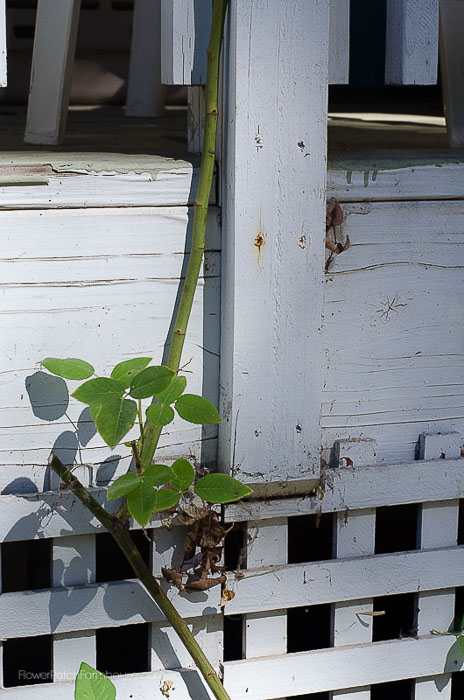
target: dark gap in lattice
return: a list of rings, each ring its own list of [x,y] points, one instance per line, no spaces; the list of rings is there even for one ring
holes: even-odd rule
[[[307,562],[329,560],[333,558],[334,525],[334,516],[330,513],[322,514],[307,515],[290,518],[288,522],[288,564]]]
[[[376,513],[375,544],[375,553],[378,554],[403,551],[413,550],[417,549],[418,511],[418,504],[405,504],[407,505],[391,506],[377,508]]]
[[[385,615],[374,616],[373,621],[373,642],[407,637],[413,637],[417,635],[417,600],[416,595],[412,593],[389,596],[383,596],[374,598],[374,611],[379,612],[385,612]]]
[[[235,615],[231,616],[225,616],[223,628],[224,661],[228,661],[241,660],[243,657],[243,628],[244,620],[242,615]]]
[[[53,682],[52,657],[52,635],[7,640],[3,644],[3,674],[5,687],[10,687]]]
[[[458,531],[458,545],[464,544],[464,499],[459,499],[459,510]]]
[[[2,593],[9,592],[31,590],[51,587],[51,539],[39,539],[28,541],[3,543],[1,549]]]
[[[310,694],[300,695],[298,696],[298,700],[330,700],[330,692],[326,691],[327,692],[322,692]]]
[[[464,587],[459,587],[455,589],[455,618],[452,624],[453,631],[460,628],[462,622],[464,617]]]
[[[292,608],[287,611],[287,652],[290,653],[331,647],[331,604],[320,604],[322,605],[308,606],[297,608]]]
[[[96,535],[96,582],[103,582],[119,580],[136,577],[130,565],[112,537],[109,533],[104,533]],[[131,535],[147,566],[150,566],[150,547],[151,543],[149,539],[142,530],[131,531]]]
[[[452,672],[451,693],[451,700],[462,700],[464,697],[464,672]]]
[[[106,674],[124,674],[145,672],[150,670],[149,624],[137,624],[135,625],[127,625],[120,627],[104,628],[96,631],[96,646],[97,666],[98,670]]]
[[[224,563],[226,571],[234,571],[241,568],[245,568],[246,564],[246,550],[245,543],[246,527],[245,523],[236,523],[227,535],[225,539],[224,552]]]
[[[406,679],[404,680],[384,683],[371,686],[371,700],[393,700],[411,700],[413,691],[413,679]]]

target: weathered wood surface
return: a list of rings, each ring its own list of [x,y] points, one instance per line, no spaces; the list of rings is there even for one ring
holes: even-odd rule
[[[270,700],[285,695],[290,696],[348,688],[410,678],[412,672],[417,678],[442,673],[445,668],[459,669],[462,664],[462,654],[458,651],[448,653],[454,639],[447,637],[427,637],[419,640],[407,639],[376,643],[371,645],[358,645],[291,654],[278,657],[267,657],[253,660],[229,662],[224,665],[224,685],[234,700],[246,700],[251,697],[255,700]]]
[[[70,153],[65,155],[53,153],[25,153],[5,152],[0,155],[0,208],[31,209],[44,208],[81,208],[127,206],[183,206],[194,202],[199,169],[191,163],[183,160],[154,156],[115,154]]]
[[[330,0],[329,36],[328,79],[329,84],[348,84],[349,80],[349,63],[350,41],[350,4],[349,0]]]
[[[438,45],[439,0],[387,0],[386,25],[386,37],[385,80],[386,84],[408,85],[410,84],[431,85],[435,84],[437,79]]]
[[[37,144],[58,144],[63,140],[66,124],[77,35],[81,0],[61,0],[58,4],[52,0],[40,0],[38,4],[34,41],[26,127],[24,139],[26,143]]]
[[[185,207],[145,208],[126,209],[15,211],[1,213],[4,233],[0,264],[2,335],[1,362],[2,406],[0,410],[0,465],[45,466],[51,447],[68,463],[96,464],[111,456],[128,455],[127,447],[110,453],[95,431],[86,406],[69,398],[65,382],[41,371],[38,362],[48,356],[80,356],[96,364],[97,372],[109,372],[117,362],[134,355],[149,356],[161,364],[180,282],[185,268],[184,252],[186,232],[191,223],[192,211]],[[217,404],[219,333],[219,227],[217,210],[211,209],[204,269],[196,297],[184,353],[185,362],[189,362],[189,387],[193,393],[203,393]],[[160,457],[167,459],[190,454],[211,464],[215,453],[216,426],[205,429],[179,420],[170,427],[161,442]],[[16,478],[40,479],[37,487],[43,486],[43,474],[34,469],[17,473]],[[129,456],[123,456],[124,467],[129,463]],[[71,382],[71,390],[78,384]]]
[[[460,202],[388,202],[345,205],[343,235],[350,237],[350,248],[335,259],[326,275],[323,330],[324,359],[322,372],[323,386],[322,420],[324,448],[329,452],[335,440],[352,437],[374,438],[377,442],[379,462],[390,462],[414,459],[419,433],[455,430],[464,434],[463,392],[461,380],[464,356],[462,350],[464,310],[464,204]]]
[[[462,38],[464,23],[464,4],[459,0],[440,0],[440,50],[441,74],[444,104],[449,145],[458,148],[464,147],[464,76],[463,72],[464,54],[464,48]]]
[[[161,0],[161,76],[163,84],[182,85],[203,85],[206,81],[206,55],[211,21],[212,5],[208,0]]]
[[[7,57],[6,34],[6,13],[5,0],[0,0],[0,87],[6,87],[7,83]]]
[[[306,488],[319,474],[320,416],[319,374],[322,289],[321,278],[325,214],[325,189],[328,2],[308,3],[304,0],[271,0],[262,4],[233,2],[229,5],[230,25],[225,122],[224,202],[223,235],[224,246],[221,369],[221,404],[224,421],[220,428],[219,461],[221,470],[229,471],[261,491],[277,489],[279,495]]]

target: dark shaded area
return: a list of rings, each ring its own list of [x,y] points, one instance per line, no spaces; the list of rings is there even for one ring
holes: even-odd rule
[[[374,611],[385,611],[384,615],[373,617],[373,642],[406,637],[417,636],[416,618],[417,616],[417,608],[416,595],[412,593],[398,595],[378,597],[374,599]]]
[[[351,0],[350,7],[350,61],[349,80],[352,85],[373,86],[383,84],[385,71],[385,37],[386,15],[386,0]]]
[[[455,618],[453,626],[453,630],[460,629],[464,616],[464,587],[456,587],[455,604]]]
[[[451,700],[462,700],[464,697],[464,672],[453,672],[452,675],[451,696]]]
[[[13,639],[3,642],[3,661],[4,687],[10,687],[53,682],[52,657],[52,635],[47,635],[29,638]]]
[[[326,691],[326,692],[315,693],[311,694],[300,695],[298,696],[298,700],[330,700],[330,692]]]
[[[458,539],[457,543],[460,545],[464,544],[464,499],[459,499],[459,508],[458,531]]]
[[[289,609],[287,612],[287,652],[290,653],[331,647],[331,604],[320,605]]]
[[[333,558],[334,526],[333,528],[334,516],[330,513],[321,515],[307,515],[290,518],[288,522],[288,563],[301,563],[305,562],[329,560]]]
[[[411,700],[413,691],[413,679],[407,679],[399,681],[384,683],[371,686],[371,700],[392,700],[393,697],[396,700]]]
[[[246,552],[245,548],[246,528],[245,523],[237,523],[227,535],[225,539],[224,550],[224,563],[226,571],[233,571],[246,566]]]
[[[375,554],[413,550],[417,549],[418,513],[418,504],[407,504],[403,505],[377,508],[376,513],[375,546]]]
[[[233,616],[225,616],[224,619],[223,635],[224,651],[224,661],[242,660],[243,656],[243,615],[235,615]]]
[[[49,588],[51,585],[51,539],[39,539],[30,541],[10,542],[2,543],[1,551],[2,593]]]
[[[149,624],[138,624],[100,629],[96,631],[97,669],[106,674],[126,674],[150,671]]]
[[[103,582],[120,580],[136,577],[130,565],[112,537],[109,533],[104,533],[96,535],[96,583]],[[150,567],[150,547],[151,543],[142,530],[131,531],[132,537],[146,564]]]

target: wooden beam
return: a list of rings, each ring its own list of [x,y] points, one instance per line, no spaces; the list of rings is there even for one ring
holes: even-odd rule
[[[350,41],[350,4],[349,0],[330,0],[329,41],[329,62],[328,66],[329,84],[349,84],[349,63]]]
[[[436,83],[437,77],[438,53],[438,28],[439,0],[387,0],[385,79],[386,84],[397,84],[401,85],[414,84],[427,85]]]
[[[161,83],[161,0],[135,0],[132,27],[132,34],[127,95],[126,115],[138,117],[157,116],[164,112],[165,88]]]
[[[6,13],[5,0],[0,0],[0,87],[6,87],[7,83],[7,57],[6,34]]]
[[[464,28],[464,2],[460,0],[440,0],[440,55],[442,84],[448,139],[450,147],[464,148],[464,75],[463,71],[464,59],[464,44],[462,39]]]
[[[211,20],[212,6],[211,0],[161,0],[161,75],[163,84],[180,85],[204,85],[206,81],[206,51],[208,43]]]
[[[24,141],[32,144],[55,145],[60,143],[63,139],[66,125],[80,8],[80,0],[61,0],[57,3],[53,0],[39,0],[37,12],[26,127]]]
[[[307,490],[319,475],[320,421],[320,334],[325,218],[327,70],[329,2],[308,3],[304,0],[271,0],[265,3],[242,3],[235,0],[229,4],[230,24],[224,142],[223,179],[223,237],[224,255],[222,297],[221,402],[223,422],[220,428],[219,468],[253,485],[257,493],[288,493]]]

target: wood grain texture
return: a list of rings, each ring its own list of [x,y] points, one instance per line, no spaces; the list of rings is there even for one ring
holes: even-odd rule
[[[386,33],[385,83],[390,84],[407,85],[411,84],[430,85],[435,84],[437,79],[439,0],[387,0]]]
[[[349,0],[330,0],[329,37],[329,51],[328,80],[329,84],[348,84],[349,80],[349,62],[350,40],[350,4]]]
[[[161,76],[163,84],[182,85],[203,85],[206,81],[206,55],[211,21],[212,5],[208,0],[161,0]]]
[[[319,473],[320,415],[319,379],[322,245],[325,214],[325,184],[328,2],[308,3],[301,0],[270,0],[260,3],[231,2],[225,126],[224,199],[224,245],[221,371],[221,404],[224,421],[220,428],[219,469],[230,472],[262,492],[276,487],[280,496],[294,489],[306,489]]]
[[[64,381],[41,371],[38,362],[46,356],[81,356],[95,363],[100,373],[109,372],[118,361],[136,355],[153,357],[155,363],[161,364],[179,287],[185,268],[184,252],[186,233],[189,241],[191,212],[188,208],[163,208],[74,210],[13,211],[2,213],[5,230],[0,267],[2,277],[0,311],[3,329],[1,355],[3,404],[0,410],[0,464],[27,466],[30,471],[16,476],[34,480],[30,486],[44,487],[43,473],[29,467],[45,465],[52,446],[66,463],[94,465],[110,457],[117,467],[117,455],[129,462],[127,448],[110,453],[95,431],[86,406],[70,398]],[[217,405],[219,348],[219,234],[218,211],[211,209],[204,269],[195,301],[184,361],[190,361],[188,379],[190,392],[204,394]],[[164,434],[159,455],[166,459],[189,455],[211,464],[214,459],[217,428],[213,426],[204,430],[180,419]],[[7,487],[0,474],[1,490]],[[78,386],[71,381],[69,392]]]
[[[464,25],[464,7],[461,0],[440,0],[440,56],[442,87],[449,145],[453,147],[462,148],[464,144],[464,76],[462,68],[464,60],[464,49],[462,41],[462,29]]]
[[[464,434],[464,394],[461,380],[464,355],[462,351],[464,308],[464,207],[462,202],[394,202],[345,205],[343,235],[350,237],[350,248],[335,259],[326,276],[323,330],[324,351],[322,416],[323,446],[328,452],[338,438],[373,438],[377,441],[379,461],[386,463],[414,459],[420,432],[457,431]]]

